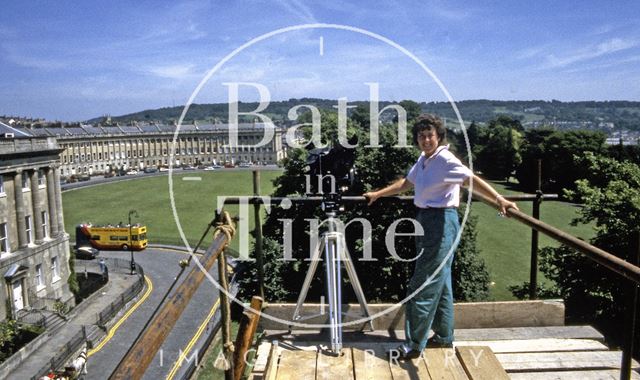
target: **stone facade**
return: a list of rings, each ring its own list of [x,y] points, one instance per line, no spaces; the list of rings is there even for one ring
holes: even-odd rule
[[[0,287],[0,320],[15,317],[19,310],[46,307],[51,309],[56,301],[73,305],[74,299],[67,283],[69,272],[69,235],[65,232],[60,187],[60,173],[59,156],[62,151],[53,137],[27,137],[22,134],[16,137],[5,134],[0,138],[0,272],[3,277]]]
[[[225,124],[182,125],[176,134],[177,126],[149,124],[130,126],[111,126],[107,127],[84,125],[77,127],[23,129],[23,131],[41,136],[55,136],[60,146],[64,150],[60,155],[61,175],[86,174],[93,175],[117,169],[143,169],[147,167],[167,167],[173,150],[174,167],[189,165],[237,164],[242,162],[264,164],[275,164],[287,155],[282,139],[283,135],[282,129],[260,123],[247,123],[238,125],[238,145],[233,147],[229,146],[229,126]],[[256,147],[263,139],[267,127],[274,128],[274,137],[263,146]],[[174,135],[176,140],[175,148],[173,144]]]

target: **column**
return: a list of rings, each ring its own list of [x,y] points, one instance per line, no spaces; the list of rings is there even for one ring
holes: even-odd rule
[[[16,222],[18,237],[18,243],[19,249],[25,248],[28,244],[26,231],[25,210],[22,187],[22,170],[18,170],[14,178],[14,192],[16,211]]]
[[[42,220],[42,207],[41,202],[42,202],[39,189],[39,173],[37,169],[31,173],[31,185],[32,207],[33,212],[32,219],[34,221],[35,235],[35,239],[36,243],[41,243],[44,239],[43,227]]]
[[[65,231],[64,226],[63,212],[61,195],[60,184],[60,178],[59,169],[57,165],[53,168],[54,174],[55,197],[56,211],[56,218],[58,225],[58,233],[62,235]]]
[[[59,232],[57,216],[58,212],[55,199],[56,199],[55,190],[56,186],[54,172],[55,169],[53,167],[49,167],[46,174],[47,184],[47,192],[48,208],[49,224],[52,238],[53,237],[57,236]]]

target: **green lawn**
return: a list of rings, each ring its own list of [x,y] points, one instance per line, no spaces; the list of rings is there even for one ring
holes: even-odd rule
[[[65,219],[65,228],[75,242],[75,225],[82,223],[104,224],[122,222],[126,224],[129,210],[134,209],[138,211],[138,218],[133,218],[134,222],[146,224],[148,228],[148,238],[150,243],[183,245],[171,207],[168,176],[158,176],[117,182],[65,192],[62,194]],[[215,171],[211,172],[195,172],[174,174],[173,180],[176,209],[179,222],[190,245],[194,247],[204,232],[208,224],[214,216],[218,196],[252,195],[253,191],[252,173],[248,171]],[[279,175],[280,170],[266,170],[261,172],[261,193],[266,196],[272,192],[272,180]],[[249,227],[253,228],[253,208],[249,206]],[[233,217],[238,214],[238,206],[227,207]],[[232,242],[231,248],[238,250],[238,233]],[[200,181],[186,180],[182,177],[201,177]],[[211,241],[209,237],[202,245],[205,249]]]
[[[137,209],[139,217],[133,220],[148,225],[149,243],[159,243],[183,245],[171,210],[167,177],[159,176],[114,183],[64,192],[63,198],[66,228],[74,240],[75,225],[87,222],[98,224],[126,222],[129,209]],[[531,230],[518,222],[498,217],[497,211],[479,202],[473,202],[472,215],[478,215],[478,245],[489,269],[493,284],[491,297],[496,300],[514,299],[506,287],[529,280]],[[230,195],[252,195],[252,174],[248,171],[213,171],[215,172],[179,173],[174,176],[174,191],[178,216],[185,234],[191,246],[195,246],[214,214],[217,196]],[[569,226],[570,220],[576,216],[577,207],[563,202],[547,201],[541,205],[541,220],[587,241],[593,235],[592,226]],[[272,193],[271,181],[279,175],[279,170],[261,172],[261,187],[263,196]],[[552,239],[540,234],[540,247],[557,244]],[[520,201],[519,208],[531,216],[532,203]],[[497,190],[505,195],[514,193],[500,184],[494,184]],[[201,176],[201,181],[183,181],[184,176]],[[249,228],[253,230],[253,213],[249,207]],[[238,240],[237,234],[230,246],[238,250]],[[228,207],[232,215],[238,215],[238,207]],[[207,246],[211,241],[209,237],[202,246]],[[539,280],[544,282],[544,277],[539,273]]]
[[[519,284],[529,280],[530,266],[530,259],[531,229],[521,223],[497,216],[497,211],[480,202],[473,202],[471,214],[478,216],[478,243],[481,253],[489,269],[492,280],[491,297],[496,300],[507,300],[514,299],[509,291],[507,286]],[[572,219],[577,216],[577,207],[567,203],[555,201],[546,201],[541,204],[540,213],[540,219],[544,222],[580,238],[587,240],[592,237],[594,233],[591,225],[581,225],[574,227],[569,225]],[[559,245],[556,241],[540,233],[539,247]],[[532,215],[532,202],[519,202],[518,206],[525,214]],[[496,190],[502,194],[518,194],[497,183],[493,183]],[[540,272],[538,276],[539,282],[546,281]]]

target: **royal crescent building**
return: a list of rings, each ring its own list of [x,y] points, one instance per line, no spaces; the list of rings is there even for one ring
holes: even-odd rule
[[[261,123],[240,123],[237,129],[237,145],[230,143],[229,126],[225,124],[192,124],[179,126],[159,124],[146,124],[123,126],[100,126],[82,125],[70,127],[19,129],[32,134],[44,137],[55,137],[63,150],[60,156],[60,175],[65,176],[80,174],[98,174],[117,169],[143,169],[149,167],[168,167],[173,149],[174,167],[186,166],[217,165],[246,163],[261,164],[275,164],[286,156],[283,141],[283,133],[281,128]],[[270,128],[273,134],[271,139],[265,128]]]
[[[9,318],[14,318],[31,309],[54,308],[55,303],[64,303],[73,307],[74,298],[67,283],[69,275],[69,235],[65,232],[63,216],[60,183],[61,168],[59,164],[59,158],[63,150],[57,143],[55,137],[37,137],[25,131],[0,123],[0,274],[4,277],[0,283],[0,321]]]
[[[281,128],[260,123],[239,124],[237,130],[237,144],[230,144],[229,126],[224,124],[180,125],[147,124],[124,126],[96,126],[88,125],[34,128],[8,125],[0,122],[0,273],[5,277],[1,284],[0,320],[14,318],[31,309],[53,309],[55,303],[61,302],[73,306],[73,296],[67,283],[69,275],[69,237],[64,228],[60,183],[62,178],[78,174],[99,174],[117,169],[143,169],[149,167],[168,167],[173,152],[173,167],[240,163],[275,164],[287,155]]]

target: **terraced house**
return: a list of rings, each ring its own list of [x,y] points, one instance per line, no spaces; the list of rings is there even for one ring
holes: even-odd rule
[[[4,277],[0,283],[0,320],[19,317],[32,309],[53,309],[56,302],[73,305],[74,299],[67,283],[69,272],[69,235],[65,232],[60,187],[60,174],[59,157],[62,151],[54,137],[36,137],[22,130],[0,123],[0,274]]]
[[[21,131],[42,137],[55,137],[63,150],[60,155],[60,175],[65,176],[76,174],[98,174],[116,169],[143,169],[147,167],[155,167],[168,166],[172,151],[174,136],[177,132],[173,166],[192,165],[205,165],[247,162],[263,164],[274,164],[285,157],[286,153],[282,139],[283,133],[281,128],[261,123],[243,123],[238,125],[238,146],[229,146],[229,126],[225,124],[192,124],[179,126],[159,124],[143,124],[127,126],[102,126],[82,125],[74,127],[38,128],[31,129],[20,127]],[[261,145],[266,128],[274,128],[273,137]]]

